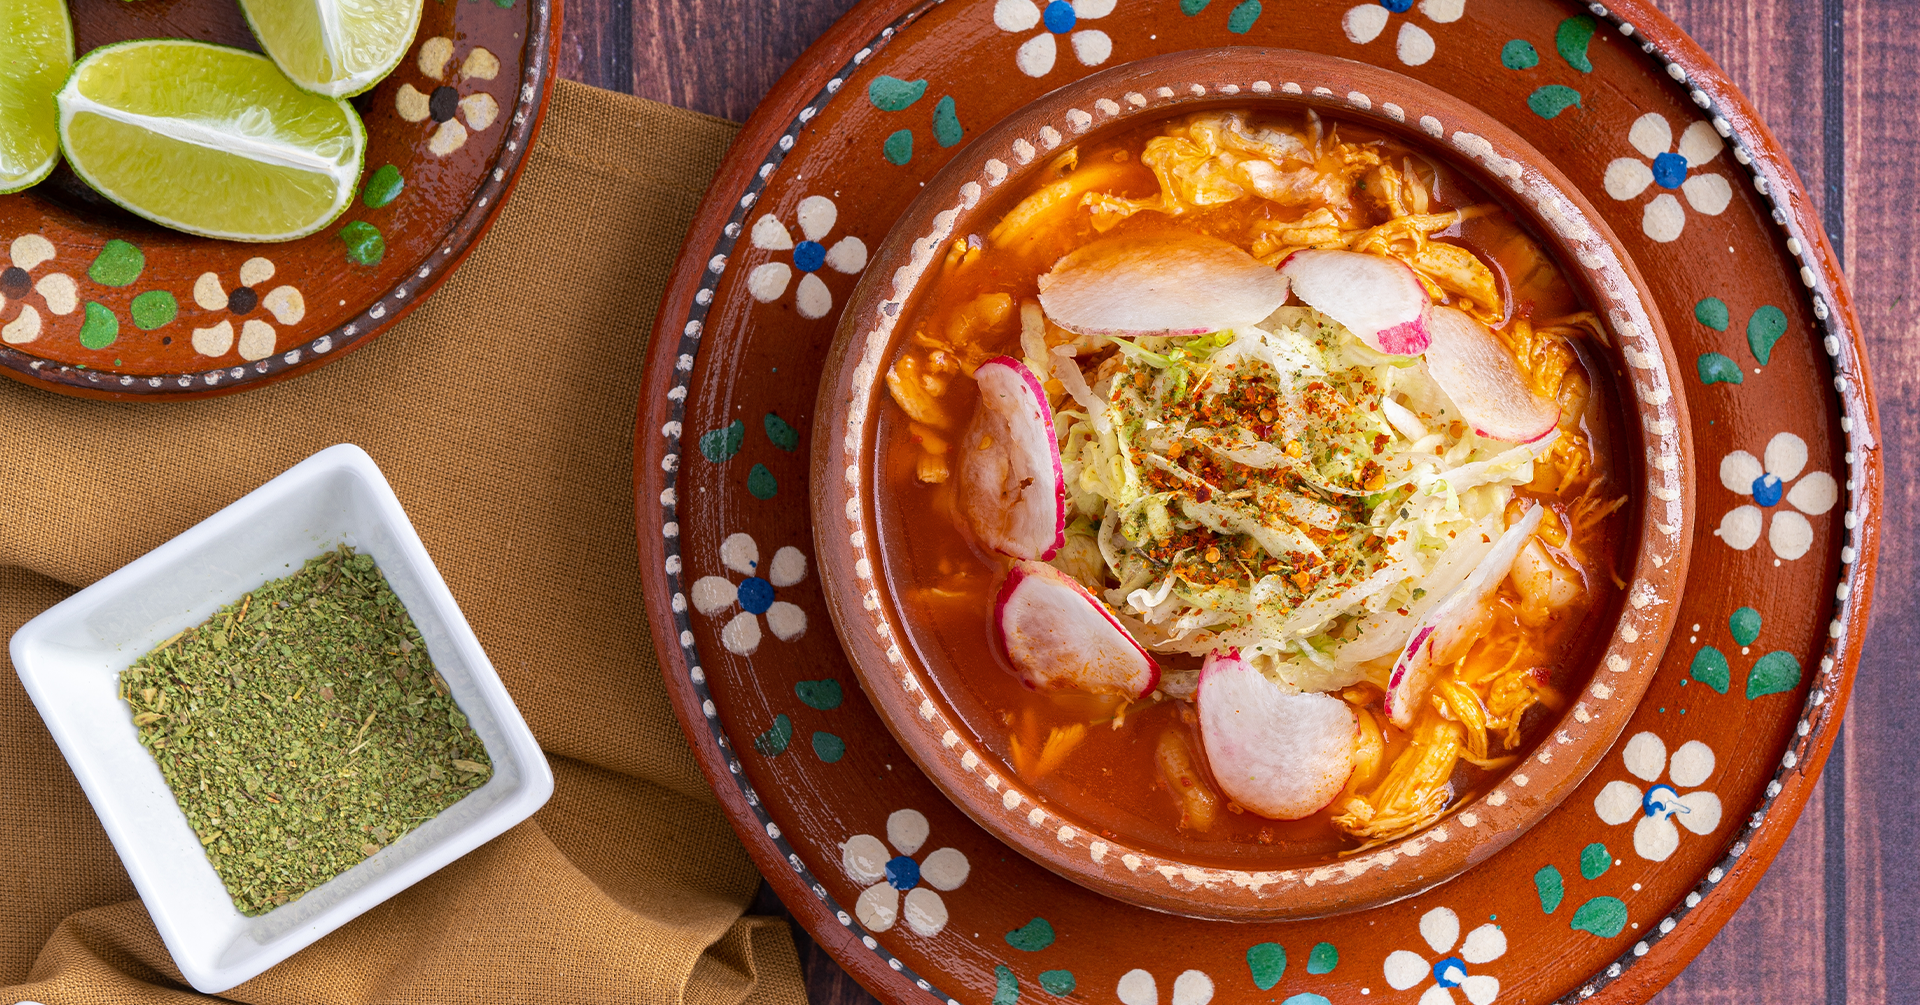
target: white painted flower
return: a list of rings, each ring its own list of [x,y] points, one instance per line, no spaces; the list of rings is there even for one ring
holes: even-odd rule
[[[754,268],[748,278],[748,290],[758,302],[771,302],[783,296],[796,269],[802,274],[794,297],[800,315],[811,320],[825,316],[832,309],[832,295],[817,273],[824,265],[849,276],[859,272],[867,262],[867,247],[857,236],[844,236],[829,249],[823,243],[837,222],[837,208],[831,199],[816,195],[801,199],[795,214],[803,239],[796,244],[787,228],[771,213],[762,215],[753,225],[750,242],[756,248],[768,251],[791,251],[792,264],[772,260]]]
[[[1717,158],[1725,144],[1710,123],[1698,119],[1684,129],[1675,152],[1673,132],[1665,116],[1652,111],[1636,119],[1629,130],[1629,143],[1647,159],[1620,157],[1609,163],[1604,175],[1604,188],[1613,199],[1623,201],[1636,198],[1653,185],[1663,190],[1644,206],[1642,224],[1645,235],[1658,242],[1672,242],[1681,234],[1687,214],[1671,191],[1678,188],[1694,211],[1716,217],[1726,209],[1732,198],[1732,187],[1723,175],[1693,170]]]
[[[1207,1005],[1215,994],[1215,985],[1210,976],[1196,968],[1180,973],[1174,980],[1171,993],[1171,1005]],[[1144,969],[1134,969],[1121,976],[1116,990],[1117,999],[1124,1005],[1159,1005],[1157,984],[1152,974]]]
[[[396,111],[405,121],[419,123],[430,119],[436,124],[427,148],[435,157],[444,157],[461,148],[471,133],[486,130],[498,119],[499,104],[489,93],[475,89],[463,97],[458,90],[472,80],[492,81],[498,74],[500,65],[497,57],[484,47],[474,47],[462,62],[456,76],[449,80],[448,67],[454,52],[454,41],[444,36],[433,36],[423,41],[417,55],[418,70],[431,81],[429,92],[422,92],[410,83],[402,84],[395,96]]]
[[[1058,54],[1057,36],[1066,36],[1077,60],[1084,66],[1098,66],[1107,61],[1112,52],[1112,40],[1104,31],[1081,27],[1079,22],[1104,18],[1114,10],[1117,0],[1048,0],[1043,5],[1032,0],[996,0],[993,15],[995,24],[1005,32],[1024,33],[1038,26],[1044,29],[1022,43],[1016,51],[1016,66],[1029,77],[1042,77],[1053,70]]]
[[[1452,909],[1441,907],[1428,911],[1420,920],[1419,930],[1426,943],[1439,958],[1430,963],[1426,955],[1407,950],[1395,950],[1384,962],[1384,978],[1393,989],[1404,991],[1414,987],[1431,977],[1435,983],[1427,987],[1418,1000],[1419,1005],[1458,1005],[1452,989],[1458,988],[1471,1005],[1490,1005],[1497,997],[1501,985],[1492,975],[1469,973],[1468,966],[1486,964],[1503,956],[1508,949],[1506,936],[1498,925],[1488,922],[1468,933],[1463,943],[1460,938],[1460,920]]]
[[[780,641],[792,641],[804,635],[807,627],[806,613],[799,606],[775,599],[775,590],[799,583],[807,574],[807,559],[800,550],[790,545],[778,549],[763,576],[760,569],[759,550],[754,538],[744,533],[733,533],[722,542],[719,555],[725,567],[747,577],[737,584],[722,576],[707,575],[694,582],[691,592],[693,607],[706,617],[720,614],[737,603],[741,610],[721,628],[722,644],[735,655],[746,656],[757,650],[762,638],[759,616],[765,614],[767,626]]]
[[[48,272],[34,282],[32,271],[57,257],[56,248],[41,234],[31,233],[16,237],[9,247],[9,265],[0,271],[0,314],[10,304],[16,303],[20,306],[13,319],[0,324],[0,340],[11,345],[30,343],[42,334],[43,321],[39,309],[25,300],[30,293],[38,293],[47,312],[59,316],[70,314],[78,308],[77,283],[65,272]]]
[[[1342,28],[1349,41],[1362,45],[1368,44],[1381,35],[1388,25],[1393,14],[1408,12],[1414,5],[1413,0],[1375,0],[1356,5],[1345,12],[1342,19]],[[1395,41],[1396,55],[1403,64],[1410,66],[1424,65],[1435,55],[1436,42],[1429,32],[1410,18],[1402,21]],[[1418,11],[1429,20],[1438,24],[1452,23],[1462,17],[1465,0],[1421,0]]]
[[[904,809],[891,813],[886,824],[887,842],[868,834],[856,834],[841,845],[843,867],[851,879],[866,886],[856,902],[856,916],[870,932],[889,931],[903,914],[908,925],[918,935],[932,937],[944,929],[949,918],[947,907],[937,891],[950,892],[960,887],[969,877],[970,865],[962,851],[944,846],[917,862],[913,857],[925,843],[931,829],[925,816],[916,810]]]
[[[1715,755],[1706,744],[1691,739],[1673,752],[1670,762],[1663,741],[1653,732],[1641,732],[1630,739],[1622,752],[1625,766],[1632,775],[1648,783],[1657,783],[1664,773],[1672,784],[1650,784],[1645,790],[1623,780],[1610,781],[1594,799],[1596,814],[1608,825],[1618,826],[1639,815],[1633,837],[1635,852],[1643,859],[1656,862],[1667,860],[1680,844],[1675,821],[1697,835],[1708,835],[1718,827],[1722,814],[1722,804],[1716,794],[1703,790],[1681,793],[1678,789],[1690,789],[1703,784],[1715,769]]]
[[[1825,515],[1838,502],[1838,483],[1825,471],[1803,472],[1809,459],[1806,441],[1793,433],[1781,432],[1768,441],[1763,462],[1746,451],[1732,451],[1720,463],[1720,481],[1731,492],[1752,498],[1753,504],[1740,506],[1727,513],[1714,533],[1734,549],[1744,551],[1756,545],[1764,526],[1771,549],[1779,559],[1794,560],[1806,555],[1812,545],[1813,530],[1805,515]],[[1778,507],[1783,500],[1792,508]],[[1766,512],[1773,511],[1770,524]]]
[[[306,316],[303,295],[294,286],[283,284],[264,294],[258,291],[276,272],[275,264],[263,257],[253,257],[239,266],[238,285],[229,290],[215,272],[202,273],[193,286],[193,299],[199,307],[208,311],[223,311],[231,315],[208,327],[193,329],[191,343],[196,352],[209,357],[223,356],[236,346],[235,318],[239,320],[237,345],[239,357],[249,361],[262,359],[274,353],[277,337],[276,330],[266,317],[282,325],[296,324]],[[264,308],[264,317],[253,313]]]

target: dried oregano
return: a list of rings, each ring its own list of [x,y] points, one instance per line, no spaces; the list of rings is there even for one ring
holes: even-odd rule
[[[130,705],[141,743],[149,749],[238,909],[251,917],[298,898],[391,843],[484,783],[493,771],[485,749],[431,664],[419,632],[371,558],[341,548],[310,560],[294,575],[267,583],[198,626],[169,639],[121,673],[121,695]]]

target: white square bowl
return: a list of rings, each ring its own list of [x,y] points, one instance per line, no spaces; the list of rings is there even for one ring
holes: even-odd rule
[[[255,976],[534,813],[549,797],[554,786],[549,765],[383,476],[366,452],[344,443],[321,451],[183,533],[28,622],[11,638],[10,653],[19,677],[97,813],[183,976],[202,993],[218,993]],[[363,862],[300,898],[256,918],[240,915],[214,871],[150,753],[139,744],[129,708],[118,696],[118,674],[153,646],[342,542],[373,558],[420,631],[434,665],[491,757],[494,773],[484,785]]]

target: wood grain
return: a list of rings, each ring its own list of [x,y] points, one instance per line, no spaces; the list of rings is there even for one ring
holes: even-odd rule
[[[1794,162],[1845,261],[1871,354],[1888,469],[1881,589],[1842,740],[1815,797],[1768,874],[1725,930],[1655,1002],[1659,1005],[1728,1005],[1761,1002],[1878,1005],[1920,1003],[1920,819],[1909,790],[1920,771],[1920,702],[1908,641],[1920,625],[1920,604],[1900,574],[1920,562],[1911,534],[1920,505],[1910,450],[1920,445],[1920,237],[1920,161],[1913,157],[1913,110],[1920,93],[1920,8],[1871,0],[1672,0],[1663,8],[1705,48],[1754,103]],[[560,65],[562,76],[742,121],[785,68],[855,0],[639,0],[568,0]],[[818,1005],[859,1005],[874,1001],[799,929],[795,930],[811,998]],[[775,896],[763,889],[756,912],[786,915]]]

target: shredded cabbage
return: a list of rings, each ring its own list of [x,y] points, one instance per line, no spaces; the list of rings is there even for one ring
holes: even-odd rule
[[[1373,352],[1335,321],[1308,308],[1288,306],[1256,326],[1189,337],[1110,339],[1118,351],[1090,375],[1078,370],[1076,358],[1055,350],[1054,372],[1079,408],[1055,416],[1074,526],[1086,529],[1069,570],[1104,595],[1148,649],[1197,655],[1236,647],[1275,681],[1306,691],[1336,690],[1365,680],[1380,684],[1420,616],[1478,563],[1503,525],[1500,516],[1516,487],[1528,483],[1554,438],[1520,445],[1478,437],[1419,364]]]

